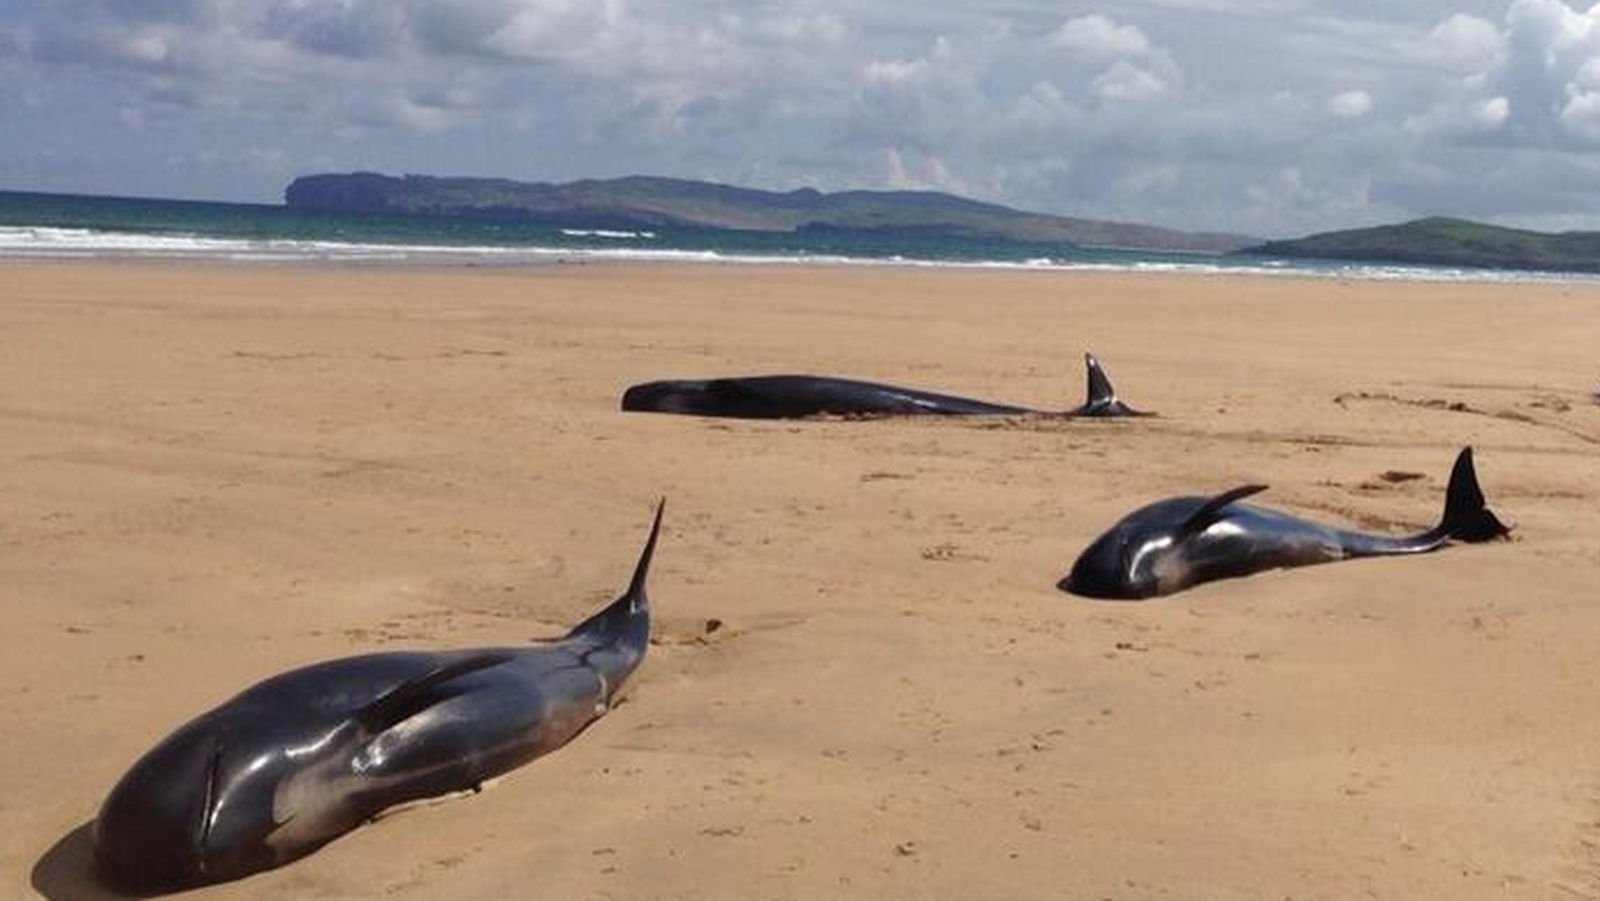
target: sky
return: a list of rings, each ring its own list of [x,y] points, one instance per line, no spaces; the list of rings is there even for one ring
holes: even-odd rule
[[[1600,229],[1600,5],[1583,9],[1558,0],[925,0],[793,0],[783,3],[690,0],[0,0],[0,189],[275,202],[296,174],[359,170],[553,181],[640,174],[706,179],[768,189],[934,189],[1043,212],[1277,237],[1445,214],[1529,227]]]

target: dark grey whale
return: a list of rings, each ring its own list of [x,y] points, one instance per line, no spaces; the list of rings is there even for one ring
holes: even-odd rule
[[[1303,520],[1278,511],[1237,502],[1266,488],[1262,485],[1246,485],[1212,497],[1177,497],[1153,503],[1126,516],[1084,550],[1057,587],[1064,591],[1093,598],[1135,600],[1173,593],[1205,581],[1248,575],[1268,569],[1301,566],[1358,557],[1420,553],[1435,550],[1452,539],[1475,543],[1506,535],[1509,531],[1486,506],[1475,474],[1470,446],[1459,452],[1448,483],[1444,513],[1437,527],[1409,537],[1391,537],[1343,530]]]
[[[1102,367],[1092,354],[1086,354],[1087,398],[1084,404],[1071,410],[1056,413],[879,383],[826,376],[800,375],[779,375],[655,381],[631,386],[622,394],[621,410],[752,419],[789,419],[823,415],[852,416],[951,415],[1041,415],[1105,417],[1150,415],[1133,409],[1118,399]]]
[[[646,653],[651,626],[645,581],[660,529],[663,504],[656,515],[627,592],[554,642],[534,646],[376,653],[326,661],[268,678],[178,729],[138,760],[109,793],[93,825],[93,848],[102,878],[118,890],[154,894],[239,878],[298,859],[397,804],[469,789],[560,747],[607,711]]]

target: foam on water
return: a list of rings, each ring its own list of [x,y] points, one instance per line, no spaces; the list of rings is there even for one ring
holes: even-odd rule
[[[655,239],[656,233],[649,231],[628,231],[622,230],[562,228],[561,233],[570,237],[596,237],[624,240]]]

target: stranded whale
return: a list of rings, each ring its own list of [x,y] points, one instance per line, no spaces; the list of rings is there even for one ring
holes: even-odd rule
[[[1475,542],[1503,536],[1509,531],[1486,506],[1473,466],[1471,447],[1461,450],[1450,475],[1443,518],[1433,530],[1406,537],[1390,537],[1343,530],[1303,520],[1280,512],[1237,502],[1266,488],[1262,485],[1246,485],[1212,497],[1177,497],[1153,503],[1126,516],[1084,550],[1058,585],[1061,590],[1088,597],[1112,599],[1140,599],[1173,593],[1204,581],[1247,575],[1267,569],[1308,565],[1364,556],[1409,554],[1433,551],[1452,539]]]
[[[1055,413],[867,381],[812,375],[778,375],[658,381],[629,386],[622,397],[621,410],[754,419],[789,419],[823,415],[856,416],[943,415],[1026,415],[1030,414],[1105,417],[1149,415],[1128,407],[1117,397],[1102,367],[1092,354],[1085,354],[1087,373],[1087,398],[1084,404],[1067,412]]]
[[[660,505],[626,593],[554,642],[535,646],[377,653],[326,661],[271,677],[179,728],[136,762],[107,796],[93,826],[94,852],[103,877],[116,888],[143,893],[165,892],[234,879],[298,859],[397,804],[469,789],[565,744],[608,709],[647,651],[651,623],[645,581],[661,525]]]

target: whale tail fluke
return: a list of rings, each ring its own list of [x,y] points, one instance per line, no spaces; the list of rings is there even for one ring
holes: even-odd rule
[[[648,574],[660,532],[665,503],[664,498],[658,503],[651,529],[634,571],[626,592],[608,605],[573,628],[566,637],[570,639],[586,639],[598,646],[611,645],[624,645],[633,647],[642,655],[649,638],[649,605],[646,588]]]
[[[649,570],[658,539],[664,511],[665,501],[664,497],[658,500],[657,507],[646,543],[637,562],[625,597],[636,598],[639,604],[647,606],[646,585]]]
[[[1469,542],[1481,542],[1508,535],[1511,529],[1501,522],[1487,506],[1476,476],[1471,446],[1461,449],[1454,464],[1448,484],[1445,508],[1441,521],[1436,531],[1441,532],[1453,539]]]
[[[1136,410],[1123,403],[1117,396],[1108,376],[1095,356],[1086,352],[1084,356],[1087,375],[1086,400],[1084,404],[1072,411],[1070,415],[1096,417],[1142,416],[1151,414]]]

